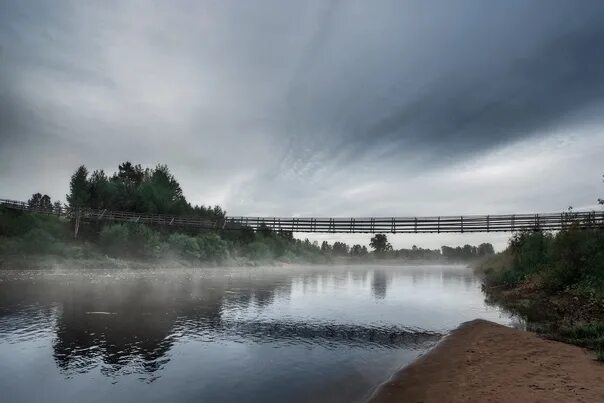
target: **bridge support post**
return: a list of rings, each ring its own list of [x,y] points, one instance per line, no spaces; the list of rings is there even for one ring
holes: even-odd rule
[[[79,230],[80,220],[80,213],[81,211],[78,207],[75,212],[74,234],[74,239],[77,239],[78,234]]]

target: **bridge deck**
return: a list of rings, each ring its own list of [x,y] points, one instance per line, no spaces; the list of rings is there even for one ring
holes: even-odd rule
[[[88,209],[89,208],[76,209],[72,208],[46,209],[33,208],[24,202],[0,199],[0,205],[18,210],[56,215],[86,221],[126,222],[153,225],[163,225],[179,227],[193,227],[203,229],[215,229],[236,230],[246,226],[255,229],[269,228],[276,231],[284,231],[314,233],[454,233],[477,232],[512,232],[526,230],[560,230],[572,225],[582,228],[604,228],[604,211],[585,211],[539,214],[474,215],[462,216],[402,217],[356,218],[248,217],[226,217],[222,220],[215,221],[193,216],[174,216],[158,214],[141,214],[130,212]]]

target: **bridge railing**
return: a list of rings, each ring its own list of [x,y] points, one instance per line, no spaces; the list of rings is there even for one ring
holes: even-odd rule
[[[15,209],[46,214],[52,214],[85,221],[101,221],[126,222],[153,225],[163,225],[183,227],[194,227],[202,229],[216,229],[235,230],[247,227],[257,230],[267,228],[276,231],[330,233],[453,233],[476,232],[512,232],[530,230],[559,230],[572,226],[579,228],[604,228],[604,211],[590,211],[536,214],[519,214],[421,217],[338,218],[246,217],[226,217],[221,220],[212,220],[197,216],[179,216],[159,214],[143,214],[132,212],[67,207],[39,208],[20,201],[0,199],[0,205]]]
[[[121,222],[126,222],[155,225],[192,226],[203,228],[214,229],[220,224],[216,221],[196,216],[179,216],[159,214],[142,214],[134,212],[120,211],[114,211],[103,209],[60,207],[43,208],[32,206],[24,202],[4,199],[0,199],[0,205],[10,208],[20,210],[37,213],[57,215],[58,216],[73,217],[77,214],[80,220],[97,220]]]
[[[279,218],[257,217],[228,217],[226,226],[245,226],[257,229],[265,227],[275,230],[298,232],[319,232],[330,233],[337,232],[360,233],[417,233],[512,232],[526,230],[559,230],[573,225],[582,228],[601,228],[604,224],[604,212],[589,211],[585,212],[538,214],[523,214],[501,215],[471,216],[410,217],[352,218]]]

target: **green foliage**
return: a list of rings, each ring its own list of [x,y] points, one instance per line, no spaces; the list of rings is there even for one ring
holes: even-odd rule
[[[222,240],[218,234],[214,233],[209,233],[197,237],[197,243],[198,243],[202,258],[213,261],[220,262],[224,260],[229,257],[229,245],[226,241]]]
[[[362,246],[358,244],[356,244],[351,247],[350,252],[351,256],[358,257],[364,257],[368,255],[368,251],[366,247],[364,245]]]
[[[160,233],[149,227],[144,225],[132,224],[129,229],[129,243],[130,251],[136,256],[147,258],[159,258],[161,250]]]
[[[566,342],[584,347],[594,349],[601,353],[604,349],[604,322],[590,322],[586,323],[580,323],[569,326],[563,326],[556,332],[555,337]]]
[[[70,183],[70,192],[67,196],[67,200],[70,206],[154,214],[184,215],[199,216],[218,222],[224,218],[225,214],[221,207],[192,206],[187,201],[178,182],[167,166],[159,164],[151,169],[136,165],[129,162],[124,162],[118,166],[118,170],[110,178],[101,170],[96,170],[90,176],[86,166],[80,166],[72,176]]]
[[[129,231],[127,225],[117,224],[107,225],[103,227],[99,235],[99,244],[104,252],[112,256],[118,255],[125,249],[129,240]]]
[[[244,251],[245,255],[250,259],[254,261],[265,261],[269,260],[273,258],[273,256],[269,246],[265,242],[259,241],[255,241],[245,246]]]
[[[485,270],[488,284],[509,287],[516,285],[528,278],[540,278],[543,287],[548,291],[555,292],[566,290],[590,296],[604,296],[604,231],[598,230],[583,230],[572,227],[554,234],[537,232],[526,232],[517,234],[513,236],[505,253],[511,257],[506,266],[499,267],[495,270]]]
[[[42,229],[54,237],[59,239],[65,237],[69,232],[68,223],[55,216],[43,214],[34,214],[0,207],[0,236],[7,236],[12,237],[17,236],[21,236],[34,229]]]
[[[336,241],[333,245],[332,250],[334,255],[337,256],[345,256],[349,254],[349,246],[345,243]]]
[[[39,193],[35,193],[28,201],[28,207],[34,209],[44,210],[51,211],[53,210],[53,205],[51,199],[48,195]]]
[[[376,234],[375,236],[371,238],[370,243],[370,245],[374,250],[376,254],[383,254],[384,252],[392,250],[392,247],[390,243],[388,243],[387,236],[384,234]]]
[[[169,236],[167,242],[170,250],[174,252],[179,256],[186,259],[200,259],[202,255],[199,244],[196,238],[184,234],[178,233],[174,233]]]
[[[455,247],[443,246],[441,247],[442,255],[444,258],[450,261],[462,261],[482,258],[494,254],[494,249],[491,243],[481,243],[478,247],[466,244],[462,247]]]
[[[47,231],[41,228],[34,228],[23,235],[19,247],[19,251],[23,253],[48,253],[57,252],[60,250],[60,246],[55,238]]]
[[[81,207],[88,206],[90,199],[90,195],[88,179],[88,171],[86,167],[82,165],[76,171],[72,176],[70,182],[70,193],[66,197],[68,204],[72,207]]]

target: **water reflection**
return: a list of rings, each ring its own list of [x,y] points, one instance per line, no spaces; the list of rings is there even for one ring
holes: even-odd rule
[[[5,272],[0,274],[0,343],[23,344],[29,340],[48,340],[56,367],[68,380],[93,371],[116,381],[135,375],[148,383],[160,379],[172,361],[175,349],[191,345],[199,346],[190,353],[197,354],[208,348],[241,357],[242,351],[234,346],[243,344],[249,352],[254,344],[295,352],[294,356],[262,354],[280,367],[285,359],[291,364],[302,365],[305,382],[316,383],[317,390],[326,388],[324,379],[336,364],[316,357],[311,360],[299,349],[332,351],[337,359],[348,363],[351,376],[359,376],[359,368],[350,364],[358,357],[366,357],[373,350],[388,350],[400,352],[399,357],[423,350],[437,341],[448,328],[478,315],[465,309],[485,311],[476,280],[468,270],[421,267],[408,268],[366,267],[293,267],[286,269],[239,269],[138,271]],[[372,353],[389,364],[371,374],[363,373],[361,384],[366,389],[375,386],[394,365],[401,366],[396,357]],[[219,355],[213,361],[204,356],[206,366],[231,371],[243,370]],[[267,369],[261,385],[283,375]],[[458,311],[451,320],[451,310],[457,303]],[[195,380],[197,368],[186,375]],[[224,382],[224,378],[217,378],[212,382]],[[341,368],[340,378],[348,370]]]
[[[376,299],[385,299],[389,280],[387,275],[385,271],[377,269],[373,273],[372,283],[371,285],[373,294]]]

